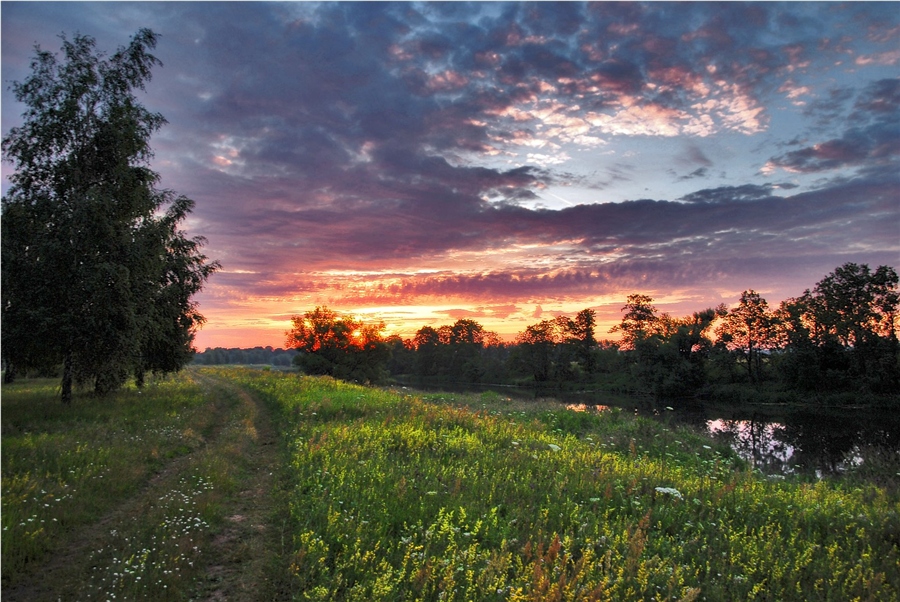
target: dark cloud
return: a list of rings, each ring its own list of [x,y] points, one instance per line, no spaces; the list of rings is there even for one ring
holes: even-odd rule
[[[694,164],[700,165],[704,167],[710,167],[714,164],[699,147],[691,144],[687,150],[687,156],[686,160]]]
[[[812,100],[804,110],[805,115],[814,117],[820,126],[828,125],[834,122],[835,120],[844,118],[846,109],[855,94],[854,89],[847,87],[842,87],[829,90],[824,98]]]
[[[894,121],[900,112],[900,78],[894,79],[884,79],[874,82],[862,91],[854,107],[856,113],[864,120],[866,115],[877,117],[885,116]]]
[[[847,121],[858,126],[847,129],[839,138],[835,138],[770,159],[771,165],[798,172],[816,172],[863,164],[870,161],[880,162],[895,161],[900,154],[900,79],[884,79],[872,83],[861,91]]]
[[[701,190],[687,195],[681,199],[689,203],[709,203],[718,204],[740,202],[750,202],[771,197],[772,186],[764,185],[765,186],[748,184],[743,186]]]
[[[705,167],[701,167],[686,175],[678,177],[679,181],[683,181],[698,178],[703,178],[707,177],[709,169]]]
[[[98,36],[98,46],[111,49],[126,42],[122,34],[146,25],[162,33],[159,53],[165,64],[148,89],[147,104],[166,115],[170,123],[153,141],[164,184],[198,201],[190,226],[210,239],[209,253],[226,265],[207,293],[217,304],[259,296],[315,296],[342,285],[348,299],[370,302],[425,296],[493,299],[474,314],[569,295],[601,295],[624,288],[710,286],[747,276],[834,268],[842,259],[897,260],[900,82],[877,71],[864,86],[832,65],[896,48],[897,15],[887,6],[789,3],[209,3],[4,3],[3,78],[19,79],[26,68],[31,38],[53,48],[58,30],[74,28]],[[789,115],[803,124],[767,132],[768,168],[785,170],[798,179],[771,184],[742,150],[746,137],[764,131],[785,102],[786,88],[809,102]],[[368,289],[322,273],[357,271],[384,274],[401,264],[428,274],[392,273]],[[580,190],[579,205],[556,209],[536,208],[564,186]],[[3,104],[5,130],[17,123],[8,92]],[[828,88],[817,90],[816,67],[829,66]],[[724,185],[696,190],[716,169]],[[612,194],[627,185],[626,202],[608,202]],[[662,177],[663,185],[644,194],[645,181]],[[623,139],[634,143],[627,153],[616,145]],[[828,181],[803,177],[823,173]]]

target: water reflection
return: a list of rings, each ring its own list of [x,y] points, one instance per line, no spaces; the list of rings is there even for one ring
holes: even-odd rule
[[[900,426],[893,412],[876,412],[847,409],[842,413],[799,411],[787,413],[775,420],[770,416],[763,415],[741,420],[712,419],[707,422],[707,429],[713,437],[726,442],[755,468],[769,474],[788,474],[793,473],[814,474],[819,477],[838,474],[863,464],[870,458],[900,449]]]
[[[609,410],[611,406],[597,404],[575,403],[566,403],[566,409],[578,412],[604,412]]]
[[[706,429],[714,439],[727,444],[743,458],[751,463],[752,467],[768,474],[785,474],[793,472],[795,448],[784,440],[785,426],[779,423],[754,420],[733,420],[715,419],[706,421]]]
[[[688,400],[664,406],[648,399],[630,400],[595,398],[591,399],[568,400],[569,406],[578,403],[589,407],[602,400],[607,407],[620,407],[640,415],[692,426],[727,444],[756,469],[771,475],[801,474],[819,477],[838,474],[867,465],[896,463],[900,456],[900,412],[888,409],[824,408],[795,409],[754,405],[724,407]]]
[[[885,409],[833,408],[792,409],[762,405],[719,406],[692,399],[658,402],[650,398],[594,392],[575,393],[512,387],[495,388],[489,385],[458,385],[450,389],[462,392],[493,390],[505,396],[546,401],[552,399],[560,400],[569,410],[602,412],[615,408],[642,416],[694,427],[729,445],[755,468],[773,475],[799,474],[821,476],[839,474],[851,468],[874,464],[888,465],[890,474],[899,473],[892,468],[900,459],[900,411]]]

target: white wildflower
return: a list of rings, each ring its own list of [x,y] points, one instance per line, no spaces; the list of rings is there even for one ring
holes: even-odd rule
[[[682,495],[677,489],[669,487],[656,487],[655,491],[659,493],[667,494],[679,499],[683,499]]]

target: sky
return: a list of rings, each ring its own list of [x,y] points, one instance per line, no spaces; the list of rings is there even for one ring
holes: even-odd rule
[[[659,310],[680,317],[721,303],[735,305],[744,289],[757,291],[773,306],[804,291],[846,262],[900,267],[900,10],[898,2],[797,3],[534,3],[2,2],[2,131],[21,124],[21,111],[8,86],[27,77],[35,44],[57,53],[61,35],[88,34],[110,55],[142,27],[161,35],[155,54],[161,61],[140,100],[169,121],[151,141],[162,186],[192,198],[197,204],[186,225],[190,235],[208,239],[204,252],[223,266],[196,298],[207,321],[195,340],[196,348],[282,346],[292,317],[321,306],[386,324],[386,332],[411,338],[418,329],[470,318],[509,340],[535,322],[592,308],[597,314],[599,339],[619,320],[628,294],[650,294]],[[3,163],[3,190],[12,166]]]

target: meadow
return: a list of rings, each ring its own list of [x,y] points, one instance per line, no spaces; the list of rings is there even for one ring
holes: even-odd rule
[[[325,600],[897,600],[900,595],[900,496],[896,490],[858,481],[773,479],[752,471],[729,450],[692,431],[613,410],[598,413],[574,412],[549,404],[518,402],[494,393],[460,395],[366,388],[323,377],[313,378],[272,371],[203,368],[154,383],[142,392],[130,389],[111,399],[78,398],[72,408],[61,408],[49,384],[24,382],[3,388],[3,596],[35,592],[34,575],[66,558],[71,568],[59,571],[54,591],[82,592],[62,599],[216,599],[224,554],[254,570],[233,569],[222,578],[262,599]],[[256,508],[257,529],[244,532],[251,544],[224,536],[248,522],[234,520],[236,506]],[[76,556],[70,551],[95,540],[105,546]],[[261,423],[271,420],[271,435],[259,437]]]
[[[260,446],[257,425],[264,416],[236,391],[187,371],[175,377],[155,380],[141,390],[129,387],[108,398],[79,394],[68,408],[59,402],[58,380],[24,380],[2,387],[2,600],[174,600],[203,599],[227,573],[220,565],[232,559],[246,560],[264,544],[240,532],[254,529],[228,520],[244,505],[240,492],[258,481],[258,467],[253,465],[254,451]],[[261,593],[266,595],[264,569],[254,561],[246,565]],[[222,550],[221,538],[243,535],[244,543]]]

